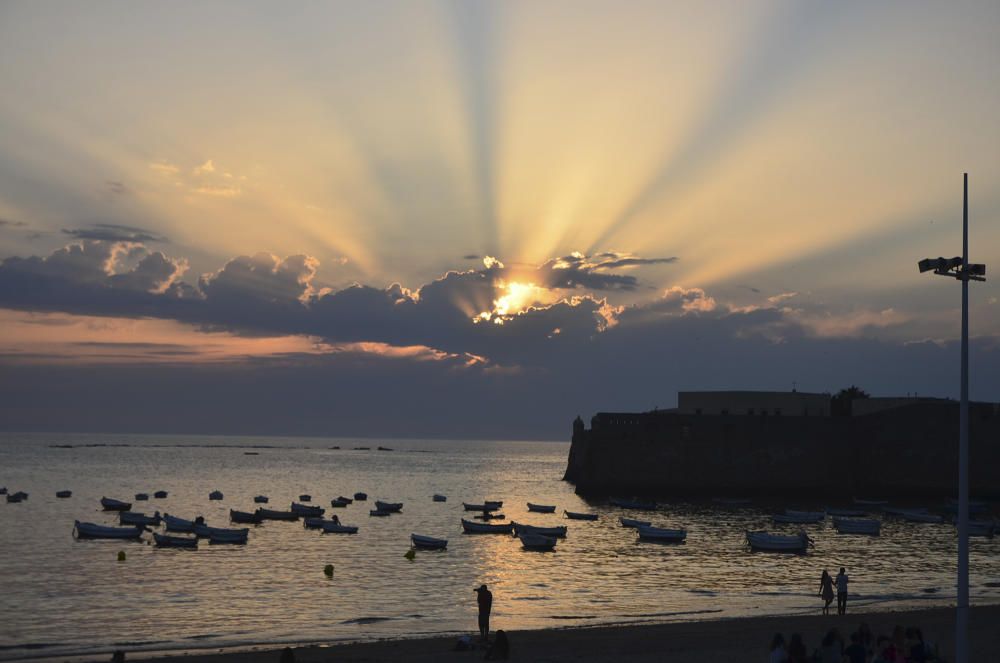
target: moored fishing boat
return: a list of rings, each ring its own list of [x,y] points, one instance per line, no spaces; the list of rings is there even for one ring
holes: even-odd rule
[[[258,508],[255,513],[259,514],[260,518],[263,520],[270,520],[293,521],[298,520],[300,514],[290,511],[283,511]]]
[[[833,525],[839,534],[860,534],[876,536],[880,535],[880,529],[881,525],[880,521],[875,519],[845,518],[837,517],[833,519]]]
[[[321,517],[305,517],[303,520],[303,524],[304,528],[309,529],[321,529],[324,523],[328,521]]]
[[[609,498],[609,503],[614,506],[617,506],[622,508],[640,510],[656,510],[657,506],[655,502],[651,502],[634,499],[613,498]]]
[[[546,513],[554,513],[557,507],[553,505],[544,505],[536,504],[528,502],[527,507],[529,512]]]
[[[167,547],[191,549],[198,547],[198,537],[184,537],[167,535],[158,533],[153,534],[154,541],[157,547]]]
[[[308,494],[303,494],[299,496],[299,501],[302,502],[310,502],[312,498],[312,496]]]
[[[354,500],[359,501],[363,501],[367,500],[367,494],[363,492],[356,492],[353,496]]]
[[[339,497],[335,499],[331,500],[331,508],[345,508],[353,502],[349,501],[345,501]]]
[[[598,514],[586,513],[575,512],[571,512],[567,510],[563,510],[567,518],[577,520],[582,520],[595,521],[599,518]]]
[[[316,517],[320,517],[326,512],[323,508],[319,506],[300,504],[292,501],[290,508],[290,512],[294,513],[300,516]]]
[[[637,529],[639,540],[654,542],[668,542],[677,543],[685,541],[687,533],[685,529],[675,529],[661,528],[650,526],[642,526]]]
[[[796,535],[777,535],[762,531],[747,531],[746,536],[746,542],[753,551],[785,552],[796,553],[805,553],[812,541],[805,532],[800,532]]]
[[[461,522],[464,532],[471,534],[510,534],[513,530],[513,523],[503,523],[499,524],[479,523],[473,522],[462,518]]]
[[[396,503],[380,501],[376,500],[375,503],[376,509],[393,513],[401,511],[403,507],[403,503]]]
[[[925,511],[918,511],[906,512],[898,514],[908,522],[931,524],[939,524],[944,522],[943,516],[937,514],[933,514]]]
[[[194,533],[200,538],[208,538],[211,543],[246,543],[248,537],[249,529],[247,528],[236,529],[218,528],[196,523],[194,529]]]
[[[502,505],[494,502],[485,502],[481,504],[472,504],[463,502],[463,509],[466,511],[474,511],[485,512],[494,511],[500,509]]]
[[[159,490],[154,493],[154,498],[159,499],[164,499],[168,497],[168,492],[164,490]]]
[[[221,500],[225,497],[222,492],[218,490],[215,490],[209,493],[209,500]]]
[[[474,519],[487,521],[492,520],[502,520],[506,518],[505,514],[489,511],[485,511],[477,515],[473,516]]]
[[[565,526],[554,526],[548,527],[531,525],[522,523],[511,522],[515,536],[523,533],[536,534],[544,536],[556,538],[561,538],[566,537],[568,528]]]
[[[74,521],[74,529],[78,538],[122,539],[139,539],[143,531],[140,527],[133,526],[127,527],[109,527],[87,522]]]
[[[195,520],[188,520],[172,516],[164,513],[162,518],[165,525],[166,531],[183,532],[194,532]]]
[[[396,512],[379,509],[373,509],[369,511],[370,516],[379,517],[386,517],[391,515]]]
[[[158,511],[152,516],[147,516],[143,513],[127,511],[119,512],[119,524],[124,525],[149,526],[153,527],[161,525],[161,517]]]
[[[356,534],[358,530],[358,526],[351,526],[339,524],[338,522],[332,521],[324,521],[321,528],[324,533]]]
[[[269,498],[263,495],[259,495],[254,497],[254,503],[267,503],[269,502]]]
[[[650,526],[652,522],[640,520],[620,517],[620,522],[622,526],[632,528],[636,528],[646,526]]]
[[[149,499],[149,494],[147,493],[137,493],[134,497],[135,502],[136,501],[148,501]]]
[[[442,550],[446,549],[448,541],[446,539],[442,539],[411,533],[411,539],[412,545],[417,548],[438,550]]]
[[[993,521],[970,520],[968,523],[968,536],[993,537],[997,529],[997,524]]]
[[[553,551],[557,542],[557,538],[531,533],[525,533],[518,536],[524,549],[534,551]]]
[[[109,511],[127,511],[131,509],[132,504],[111,498],[102,497],[100,501],[103,509]]]
[[[445,502],[447,501],[447,497],[445,495],[439,494],[434,494],[431,499],[435,502]]]
[[[235,523],[250,524],[259,524],[262,522],[262,518],[258,512],[246,512],[230,509],[230,521]]]
[[[56,497],[59,498],[70,498],[72,495],[72,491],[68,490],[61,490],[56,492]]]

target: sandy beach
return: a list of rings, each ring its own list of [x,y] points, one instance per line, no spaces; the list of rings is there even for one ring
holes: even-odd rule
[[[669,661],[673,663],[715,663],[765,660],[769,642],[774,633],[801,633],[810,652],[816,648],[827,630],[836,626],[846,638],[863,621],[868,623],[875,635],[889,634],[896,625],[921,627],[927,643],[937,643],[943,656],[952,659],[954,636],[954,610],[948,607],[913,611],[858,613],[844,617],[822,616],[769,617],[632,626],[540,630],[509,633],[512,661],[605,661],[619,659],[634,661]],[[296,661],[310,663],[333,661],[375,662],[380,661],[436,662],[482,660],[484,651],[454,651],[456,637],[433,638],[295,648]],[[970,617],[971,661],[997,660],[1000,653],[1000,606],[974,607]],[[256,651],[200,653],[151,657],[127,656],[128,661],[155,661],[159,663],[261,663],[279,661],[280,649],[261,649]],[[470,616],[470,626],[474,627],[474,616]]]

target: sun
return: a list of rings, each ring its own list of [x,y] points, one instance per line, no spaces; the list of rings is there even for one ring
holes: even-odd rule
[[[530,282],[522,282],[498,280],[495,284],[496,291],[499,295],[493,302],[493,310],[480,312],[473,320],[478,323],[492,321],[496,324],[502,324],[513,317],[522,313],[531,307],[553,303],[558,297],[549,289]]]

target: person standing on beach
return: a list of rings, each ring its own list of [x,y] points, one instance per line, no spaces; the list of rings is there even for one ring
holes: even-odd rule
[[[483,642],[488,642],[489,623],[493,597],[492,593],[488,590],[487,585],[483,584],[476,590],[479,615],[478,621],[481,638]]]
[[[837,577],[836,578],[837,596],[838,608],[838,615],[846,615],[846,608],[848,592],[848,583],[849,579],[845,568],[841,567]]]
[[[821,614],[828,615],[829,613],[829,608],[834,598],[833,579],[825,568],[821,574],[820,589],[819,594],[824,601],[824,606]],[[839,606],[838,608],[838,615],[839,613]]]

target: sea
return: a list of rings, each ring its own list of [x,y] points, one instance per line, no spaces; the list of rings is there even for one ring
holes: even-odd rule
[[[953,524],[917,524],[885,519],[880,537],[837,535],[829,522],[805,526],[815,545],[806,555],[751,553],[744,544],[747,530],[795,533],[799,525],[773,526],[770,515],[785,508],[824,508],[812,503],[758,503],[727,505],[710,501],[662,503],[656,512],[636,512],[581,498],[563,478],[569,443],[549,442],[7,433],[0,435],[0,486],[30,494],[24,503],[0,503],[0,661],[103,655],[117,649],[152,652],[239,649],[294,643],[334,643],[476,632],[476,587],[486,583],[494,593],[492,628],[514,630],[818,613],[820,572],[845,567],[850,576],[851,612],[927,607],[954,604],[957,539]],[[141,542],[75,539],[74,520],[117,525],[117,514],[100,509],[101,496],[130,501],[141,491],[152,497],[132,510],[205,518],[209,525],[227,527],[229,509],[254,510],[253,496],[268,495],[270,508],[286,509],[303,494],[360,531],[355,535],[320,534],[298,522],[268,521],[251,529],[247,545],[200,545],[197,550],[158,549],[147,533]],[[462,534],[463,503],[487,500],[503,500],[506,518],[538,525],[568,525],[568,535],[549,553],[525,551],[514,536]],[[971,593],[973,604],[1000,604],[1000,539],[971,540]],[[620,516],[644,518],[659,526],[688,530],[687,542],[673,545],[637,542],[636,531],[620,526]],[[411,532],[449,540],[445,551],[419,551],[409,560]],[[402,511],[389,517],[370,517],[375,499],[404,503]],[[341,509],[329,509],[331,498],[363,491],[370,498]],[[598,521],[567,520],[563,510],[598,513]],[[555,514],[528,513],[528,502],[556,505]],[[72,498],[56,499],[56,491],[72,490]],[[215,489],[225,494],[221,501],[208,500]],[[156,490],[169,491],[166,499],[152,499]]]

